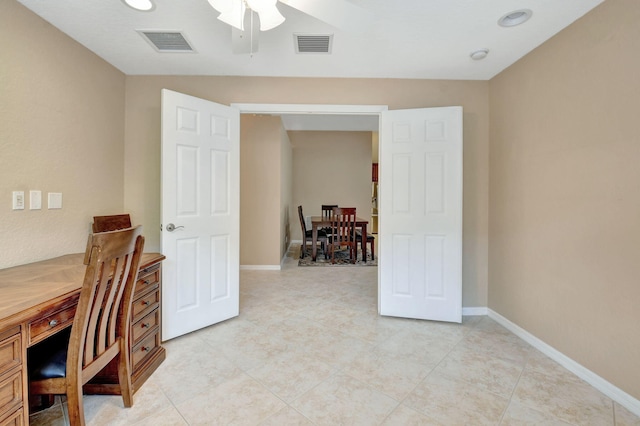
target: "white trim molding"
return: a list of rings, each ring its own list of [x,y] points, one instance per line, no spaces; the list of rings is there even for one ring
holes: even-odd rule
[[[640,417],[640,401],[604,379],[530,333],[493,310],[488,309],[488,316],[549,357],[604,394],[636,415]]]
[[[337,114],[374,115],[378,115],[388,110],[388,105],[348,105],[304,104],[265,104],[243,103],[231,103],[231,106],[239,109],[241,113],[245,113],[266,114],[270,113],[275,114]]]
[[[462,307],[462,315],[465,316],[483,316],[487,315],[488,309],[487,307]]]
[[[281,270],[281,265],[240,265],[240,270]]]

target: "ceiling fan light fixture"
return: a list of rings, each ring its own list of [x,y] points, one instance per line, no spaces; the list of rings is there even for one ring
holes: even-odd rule
[[[498,20],[498,24],[503,27],[511,27],[519,25],[525,22],[530,19],[532,15],[532,11],[528,9],[521,9],[519,10],[513,11],[503,16]]]
[[[285,21],[285,17],[281,14],[276,5],[278,0],[208,0],[209,4],[220,13],[218,19],[244,32],[244,19],[247,9],[254,11],[258,14],[260,21],[260,30],[265,31],[276,27]]]
[[[273,9],[264,11],[262,12],[258,12],[260,23],[260,31],[266,31],[272,29],[280,25],[285,21],[285,17],[274,7]]]
[[[151,11],[155,7],[152,1],[150,0],[123,0],[124,3],[128,6],[136,10],[141,11]]]

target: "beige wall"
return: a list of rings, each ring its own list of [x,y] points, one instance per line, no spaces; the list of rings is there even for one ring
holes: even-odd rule
[[[13,0],[1,0],[0,8],[0,268],[84,250],[92,216],[123,212],[124,142],[124,115],[125,75]],[[27,201],[29,190],[42,190],[42,210],[29,210],[28,200],[23,211],[12,211],[11,196],[13,190],[24,190]],[[63,196],[63,210],[47,210],[47,192],[61,192]]]
[[[346,207],[356,207],[358,216],[369,220],[371,215],[371,132],[305,131],[290,131],[289,135],[293,149],[293,200],[297,220],[293,232],[293,240],[302,241],[301,225],[297,213],[297,206],[302,205],[305,216],[321,215],[321,204],[335,204]]]
[[[158,230],[155,235],[147,235],[147,247],[158,250],[160,245],[160,167],[160,89],[165,88],[225,104],[235,103],[284,103],[388,105],[390,109],[461,105],[464,109],[464,147],[463,306],[487,306],[488,202],[488,144],[489,124],[488,93],[489,83],[485,81],[448,81],[393,79],[343,79],[177,76],[126,76],[126,114],[125,147],[128,158],[125,169],[125,207],[141,217],[148,233],[149,229]],[[297,214],[291,215],[297,221]]]
[[[282,168],[282,136],[284,132],[280,118],[271,116],[241,115],[240,174],[240,265],[280,265],[284,235],[282,231]]]
[[[491,106],[489,307],[633,396],[640,399],[640,190],[640,144],[638,126],[640,107],[640,3],[636,0],[609,0],[492,80],[490,88]]]
[[[379,132],[375,131],[377,132],[372,132],[371,138],[372,144],[372,163],[378,163],[379,161]]]
[[[281,170],[280,178],[281,184],[280,217],[280,236],[281,258],[285,257],[291,241],[292,224],[297,223],[294,221],[297,217],[297,211],[293,203],[293,152],[290,140],[287,132],[281,122],[280,125]]]

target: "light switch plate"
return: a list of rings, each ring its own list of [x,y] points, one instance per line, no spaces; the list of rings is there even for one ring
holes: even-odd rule
[[[15,210],[24,210],[25,201],[24,200],[24,191],[13,191],[12,194],[12,209]]]
[[[30,199],[30,210],[38,210],[42,208],[42,194],[40,190],[31,190],[29,191]]]
[[[61,209],[62,207],[62,193],[48,193],[48,209]]]

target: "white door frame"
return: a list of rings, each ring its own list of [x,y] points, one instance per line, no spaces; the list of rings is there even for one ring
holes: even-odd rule
[[[388,110],[388,105],[334,105],[312,104],[266,104],[244,103],[231,103],[230,106],[239,109],[241,114],[245,113],[260,114],[321,114],[344,115],[375,115],[380,116],[382,112]]]
[[[383,112],[388,110],[388,105],[346,105],[324,104],[268,104],[246,103],[231,103],[230,106],[240,109],[240,114],[274,114],[278,115],[295,114],[334,115],[372,115],[378,117],[378,132],[381,133],[381,116]],[[378,313],[380,309],[380,300],[379,296],[380,290],[380,268],[378,268]],[[383,219],[379,215],[378,222],[379,226]]]

